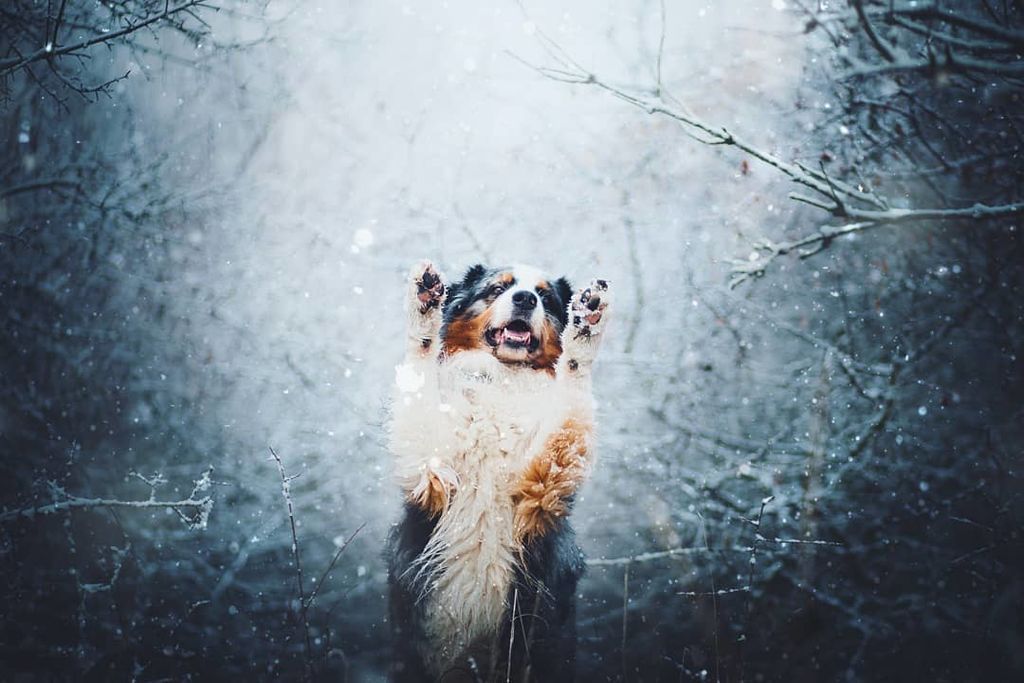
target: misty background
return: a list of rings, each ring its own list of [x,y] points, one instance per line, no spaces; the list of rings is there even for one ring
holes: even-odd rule
[[[590,567],[578,590],[578,680],[1005,680],[1024,671],[1024,561],[1021,478],[1023,305],[1020,231],[1024,12],[1017,2],[922,3],[745,1],[347,3],[110,1],[94,5],[20,0],[0,11],[3,148],[0,152],[0,508],[4,612],[0,667],[11,680],[171,680],[223,678],[385,680],[389,656],[383,542],[402,505],[384,443],[390,390],[402,350],[404,277],[412,261],[429,257],[452,279],[473,264],[529,263],[578,283],[603,276],[616,288],[614,319],[595,371],[599,440],[597,463],[572,516]],[[817,204],[791,200],[801,177],[819,185]],[[760,153],[795,164],[789,177]]]

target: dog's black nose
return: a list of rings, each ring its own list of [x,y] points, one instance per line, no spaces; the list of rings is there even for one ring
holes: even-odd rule
[[[514,305],[519,308],[529,310],[534,309],[538,302],[536,295],[529,291],[523,290],[514,293],[512,299]]]

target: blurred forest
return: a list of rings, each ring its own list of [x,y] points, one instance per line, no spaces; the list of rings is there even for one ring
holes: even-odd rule
[[[0,570],[3,612],[0,673],[2,680],[385,680],[389,657],[383,541],[401,508],[382,434],[401,344],[403,276],[412,260],[430,257],[452,275],[474,263],[528,262],[575,280],[606,276],[618,287],[616,318],[596,372],[601,457],[573,515],[589,568],[579,590],[579,681],[1001,681],[1024,677],[1024,248],[1020,228],[1024,205],[1024,4],[1015,0],[663,0],[314,4],[283,0],[11,0],[0,6],[0,430]]]

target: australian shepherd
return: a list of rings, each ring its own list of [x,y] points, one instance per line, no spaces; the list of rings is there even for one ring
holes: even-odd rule
[[[471,267],[459,282],[449,284],[430,262],[420,262],[411,271],[406,288],[408,321],[405,362],[396,368],[396,392],[389,438],[405,503],[403,520],[393,529],[388,545],[390,617],[395,638],[394,680],[565,681],[573,678],[575,654],[575,590],[584,562],[567,518],[576,492],[592,463],[593,403],[590,384],[591,369],[606,322],[610,288],[605,280],[595,280],[575,293],[565,278],[551,279],[532,267]]]

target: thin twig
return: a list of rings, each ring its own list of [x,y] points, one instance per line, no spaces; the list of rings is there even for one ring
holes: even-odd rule
[[[717,600],[719,593],[715,581],[714,572],[711,572],[710,578],[712,588],[711,595],[713,610],[714,635],[715,657],[715,677],[716,683],[720,683],[721,665],[720,654],[719,633],[718,605]],[[707,527],[705,518],[698,509],[697,514],[700,519],[705,548],[710,550],[707,532]],[[733,589],[724,589],[724,593],[733,592]],[[744,589],[739,590],[749,590],[749,586]]]
[[[0,523],[5,523],[20,519],[26,519],[30,520],[37,516],[45,516],[71,509],[100,508],[171,508],[202,509],[213,500],[208,496],[198,499],[186,499],[174,501],[143,500],[139,501],[130,501],[111,499],[73,497],[65,500],[39,506],[7,511],[0,513]]]
[[[510,629],[506,671],[506,683],[511,683],[511,677],[512,658],[515,630],[515,617],[518,604],[518,585],[514,590],[514,598],[511,612],[509,630]]]
[[[296,567],[296,571],[299,600],[299,608],[304,634],[305,643],[304,656],[304,670],[306,679],[312,676],[311,647],[311,641],[306,600],[304,594],[303,577],[298,539],[292,499],[290,491],[290,483],[297,475],[290,477],[286,475],[282,460],[273,448],[268,446],[273,459],[276,463],[281,479],[282,494],[285,499],[292,537],[292,552]]]
[[[767,505],[774,500],[774,495],[770,495],[762,499],[757,519],[752,522],[755,528],[748,565],[748,578],[743,619],[743,630],[740,636],[739,653],[739,678],[741,683],[744,679],[745,663],[745,650],[746,634],[750,627],[749,619],[752,611],[751,597],[752,593],[753,577],[756,562],[757,542],[764,539],[761,533],[764,512]]]
[[[854,6],[861,24],[864,28],[866,34],[873,45],[884,60],[891,63],[895,61],[895,57],[892,49],[876,32],[863,7],[863,0],[854,0]]]
[[[623,681],[628,680],[627,657],[627,637],[628,615],[629,585],[629,578],[631,563],[627,562],[624,567],[623,578],[623,598],[622,621],[621,652],[621,661],[623,676]]]
[[[594,558],[585,560],[588,566],[621,566],[636,563],[642,563],[693,554],[723,552],[733,552],[746,553],[752,549],[748,546],[739,546],[727,548],[682,547],[661,551],[642,553],[630,556],[611,558]]]
[[[317,582],[306,601],[307,608],[311,606],[325,580],[330,572],[334,567],[338,560],[358,533],[368,524],[364,522],[346,539],[338,549],[328,566]]]
[[[0,513],[0,523],[6,523],[18,520],[31,520],[38,516],[48,516],[59,512],[77,509],[103,508],[107,509],[122,508],[149,509],[161,508],[174,510],[191,529],[202,529],[206,527],[214,501],[211,495],[198,496],[211,488],[210,475],[213,468],[208,468],[196,482],[188,498],[175,501],[157,501],[152,494],[148,500],[129,501],[116,499],[88,498],[73,496],[67,496],[62,500],[43,505],[11,510]],[[194,510],[194,518],[186,517],[181,509]],[[56,491],[63,496],[63,489],[56,487]]]

